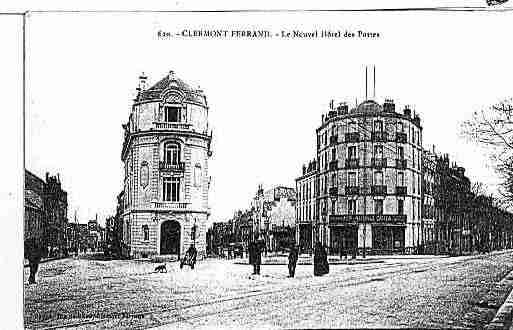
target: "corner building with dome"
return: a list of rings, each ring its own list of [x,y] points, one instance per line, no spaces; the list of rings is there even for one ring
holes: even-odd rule
[[[365,247],[367,254],[413,253],[422,243],[422,134],[421,119],[407,106],[399,113],[394,102],[388,99],[382,105],[373,100],[367,100],[351,109],[345,102],[331,108],[322,118],[321,125],[316,129],[317,147],[316,157],[303,167],[302,175],[295,180],[298,197],[296,212],[296,239],[303,251],[313,248],[317,241],[327,246],[331,254],[337,254],[344,250],[350,255],[356,252],[360,255]]]
[[[148,78],[143,74],[139,79],[139,85],[127,123],[123,125],[124,135],[121,157],[125,171],[124,179],[122,225],[122,253],[124,257],[131,258],[151,257],[157,255],[166,255],[183,256],[190,245],[195,244],[199,256],[204,256],[206,248],[206,223],[210,213],[208,199],[210,180],[208,173],[208,160],[212,153],[211,147],[212,133],[208,125],[208,107],[206,97],[201,90],[193,88],[179,78],[172,71],[148,89],[147,82]]]

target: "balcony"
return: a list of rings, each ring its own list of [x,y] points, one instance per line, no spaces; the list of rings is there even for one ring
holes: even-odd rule
[[[178,162],[177,164],[173,164],[162,161],[160,161],[159,164],[159,169],[162,171],[168,171],[179,172],[183,172],[185,168],[185,163],[183,162]]]
[[[330,141],[329,139],[330,145],[334,146],[333,145],[337,144],[338,140],[338,135],[333,135],[331,136],[330,137]]]
[[[346,143],[359,142],[360,140],[360,136],[358,132],[353,132],[355,133],[346,133],[345,136],[345,141]]]
[[[385,185],[375,185],[371,186],[371,194],[374,195],[386,195],[387,193],[387,186]]]
[[[329,195],[332,196],[337,196],[338,194],[338,187],[330,187],[329,190]]]
[[[372,167],[379,168],[383,168],[387,166],[387,159],[385,158],[372,158],[371,161]]]
[[[179,202],[161,201],[154,201],[153,204],[155,209],[175,210],[186,210],[189,203],[183,202]]]
[[[405,186],[396,186],[396,194],[398,195],[405,196],[407,193],[407,187]]]
[[[357,158],[348,158],[350,159],[346,159],[345,166],[345,167],[349,169],[354,168],[358,168],[359,166],[359,159]]]
[[[329,166],[329,170],[331,171],[338,170],[338,161],[336,160],[332,161],[330,161]]]
[[[357,186],[346,186],[345,189],[345,194],[348,195],[358,195],[359,193],[359,187]]]
[[[397,134],[396,132],[396,137],[395,141],[399,143],[406,143],[407,141],[407,134],[405,133],[398,132]]]
[[[191,129],[192,125],[190,123],[170,122],[154,122],[155,126],[156,129],[175,130],[187,130]]]
[[[379,142],[385,142],[388,140],[388,136],[387,132],[372,132],[372,141]]]
[[[396,167],[399,169],[406,169],[407,165],[407,160],[405,159],[396,159]]]

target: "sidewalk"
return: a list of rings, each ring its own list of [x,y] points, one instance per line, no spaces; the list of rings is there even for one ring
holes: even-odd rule
[[[365,258],[358,256],[355,260],[350,257],[346,259],[335,256],[329,256],[328,259],[329,264],[336,265],[350,265],[359,264],[382,263],[386,261],[395,259],[398,260],[436,259],[449,257],[450,256],[420,255],[372,255]],[[277,256],[262,256],[262,265],[284,265],[288,264],[288,257],[283,255],[279,255]],[[309,265],[313,264],[313,256],[305,255],[300,255],[297,264],[300,265]],[[248,258],[234,258],[234,264],[249,264]]]
[[[513,314],[513,291],[512,289],[504,302],[500,307],[497,312],[495,316],[492,320],[486,327],[487,330],[501,330],[506,329],[513,330],[512,320]],[[513,271],[511,271],[506,277],[499,282],[499,284],[508,284],[513,287]]]

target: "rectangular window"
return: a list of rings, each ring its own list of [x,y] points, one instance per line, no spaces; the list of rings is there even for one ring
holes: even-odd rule
[[[337,185],[336,174],[333,174],[332,177],[332,187],[337,187]]]
[[[375,145],[374,148],[374,158],[379,159],[381,159],[383,156],[383,146],[381,145]]]
[[[381,121],[375,121],[374,124],[374,131],[377,132],[382,132],[383,130],[383,122]]]
[[[164,109],[164,121],[167,122],[179,122],[179,108],[175,107],[166,106]]]
[[[403,183],[405,183],[404,178],[404,174],[403,172],[399,172],[397,175],[397,184],[398,186],[402,186],[406,185]]]
[[[398,200],[398,214],[400,215],[404,214],[404,201],[402,200]]]
[[[334,214],[332,215],[336,214],[336,201],[334,200],[332,201],[331,210],[331,214]]]
[[[353,187],[357,186],[356,185],[356,174],[355,172],[352,172],[348,173],[348,186]]]
[[[404,148],[400,146],[399,148],[398,146],[398,155],[399,159],[402,159],[400,160],[404,159]]]
[[[348,201],[348,214],[356,214],[356,200],[351,199],[349,200]]]
[[[375,199],[377,200],[374,200],[374,207],[375,205],[374,211],[376,215],[382,215],[383,213],[383,200],[379,199]]]
[[[163,200],[165,201],[178,202],[180,199],[180,192],[179,194],[180,188],[180,179],[175,177],[166,177],[164,178],[163,179]]]
[[[383,185],[383,173],[379,171],[374,173],[374,185],[379,186]]]
[[[336,148],[333,148],[332,151],[332,161],[335,161],[336,159]]]
[[[351,146],[349,147],[348,148],[348,159],[354,159],[358,158],[356,156],[356,146]]]

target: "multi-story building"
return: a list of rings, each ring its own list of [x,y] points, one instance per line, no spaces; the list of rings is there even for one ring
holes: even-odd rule
[[[313,220],[318,218],[317,196],[319,192],[318,189],[319,176],[317,175],[319,170],[318,165],[316,160],[312,160],[307,165],[303,165],[302,174],[299,178],[296,179],[297,202],[296,209],[296,241],[299,244],[300,252],[312,252],[313,243],[315,239],[313,235],[315,231],[313,226],[318,224],[318,222]]]
[[[211,147],[212,135],[208,125],[208,116],[209,108],[203,91],[193,88],[171,72],[151,87],[147,88],[147,77],[141,76],[137,95],[132,106],[128,122],[123,127],[125,133],[121,157],[125,167],[124,190],[123,239],[123,254],[128,257],[144,257],[158,254],[165,255],[183,255],[191,243],[196,245],[199,256],[204,255],[206,242],[206,222],[209,215],[208,196],[210,181],[208,174],[208,160],[211,155]]]
[[[258,188],[256,196],[252,200],[251,205],[254,210],[255,222],[254,232],[259,234],[266,241],[266,247],[268,251],[273,251],[287,247],[295,242],[295,218],[296,196],[296,189],[282,186],[277,186],[265,191],[261,185]]]
[[[45,249],[47,254],[53,256],[62,256],[67,254],[67,225],[68,221],[67,216],[67,192],[62,189],[59,175],[51,176],[47,173],[44,181],[27,170],[25,172],[25,219],[24,238],[36,238]]]
[[[367,100],[350,110],[347,104],[341,103],[336,109],[332,106],[327,115],[323,115],[320,127],[316,130],[317,142],[317,170],[310,175],[303,174],[297,181],[297,187],[308,186],[307,182],[318,182],[318,190],[310,188],[314,195],[314,202],[311,195],[298,194],[298,214],[304,214],[304,204],[315,205],[311,216],[300,217],[301,226],[305,227],[306,223],[311,222],[313,234],[312,244],[318,241],[329,247],[331,252],[337,252],[343,249],[350,250],[363,249],[377,253],[388,253],[396,251],[414,251],[421,243],[421,188],[422,128],[419,115],[413,114],[407,105],[402,112],[397,112],[395,103],[391,100],[386,100],[382,105],[373,100]]]

